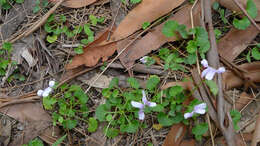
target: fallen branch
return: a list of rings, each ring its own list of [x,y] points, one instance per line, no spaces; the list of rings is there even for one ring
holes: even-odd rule
[[[217,115],[218,119],[219,127],[223,134],[225,138],[228,145],[230,146],[234,146],[235,144],[235,137],[232,120],[230,115],[229,112],[228,108],[226,108],[226,102],[224,99],[224,97],[222,85],[222,78],[221,74],[217,74],[217,83],[219,91],[218,90],[217,101]],[[214,68],[219,68],[219,55],[217,51],[217,47],[215,35],[213,26],[212,21],[211,7],[211,3],[210,0],[205,0],[203,1],[205,16],[205,24],[206,30],[208,30],[211,47],[208,53],[207,54],[208,61],[210,66],[212,66]],[[224,125],[224,122],[228,122],[228,123]]]

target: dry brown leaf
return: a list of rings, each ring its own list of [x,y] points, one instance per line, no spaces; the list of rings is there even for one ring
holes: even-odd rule
[[[175,85],[181,86],[186,90],[190,90],[191,92],[192,88],[192,83],[191,85],[192,81],[184,81],[182,82],[169,82],[162,86],[161,89],[163,90],[173,86],[177,86]]]
[[[240,30],[233,28],[222,38],[220,40],[218,44],[218,50],[220,55],[227,60],[231,62],[242,52],[244,51],[253,39],[257,36],[258,32],[258,30],[252,25],[245,30]]]
[[[244,108],[244,106],[245,106],[251,101],[253,97],[252,96],[247,94],[246,92],[242,92],[239,97],[240,98],[236,100],[236,104],[234,105],[236,105],[236,109],[240,111],[240,110]]]
[[[234,0],[215,0],[217,1],[223,6],[233,11],[239,12],[240,11],[241,11],[239,7],[234,3]],[[260,21],[260,1],[258,0],[253,0],[256,5],[256,6],[258,10],[258,14],[256,18],[253,20]],[[246,6],[247,0],[238,0],[240,4],[242,4],[246,9]]]
[[[255,128],[252,140],[251,146],[256,146],[260,144],[260,111],[257,119]]]
[[[119,25],[111,37],[111,41],[114,41],[123,39],[132,34],[136,31],[142,28],[142,24],[145,22],[151,22],[162,16],[166,14],[175,8],[181,5],[184,1],[185,0],[142,0],[142,2],[132,10],[131,10],[121,23]]]
[[[0,109],[0,112],[4,113],[9,116],[23,123],[27,123],[24,130],[24,134],[17,137],[11,144],[12,145],[20,145],[23,139],[23,143],[27,143],[32,139],[39,135],[40,134],[47,128],[51,125],[51,122],[52,120],[48,113],[43,109],[41,104],[36,102],[37,103],[27,103],[11,105]],[[52,136],[50,135],[49,135],[50,137]]]
[[[239,66],[237,66],[244,70],[248,71],[249,72],[244,74],[246,78],[250,79],[254,82],[260,82],[260,62],[252,62],[254,63],[249,63],[243,64]],[[240,78],[230,71],[228,71],[223,74],[223,82],[224,86],[223,86],[225,90],[232,89],[230,88],[238,87],[244,84],[244,81]]]
[[[187,128],[184,124],[176,124],[172,126],[171,129],[167,135],[165,140],[163,144],[163,146],[179,146],[186,132]]]
[[[98,0],[65,0],[62,4],[63,6],[71,8],[79,8],[87,6],[97,1]],[[57,2],[60,0],[49,0],[53,2]]]
[[[124,51],[120,57],[120,60],[122,63],[126,68],[130,68],[133,64],[136,59],[138,59],[152,51],[157,49],[165,43],[171,41],[175,41],[179,39],[176,36],[168,38],[166,37],[162,34],[162,30],[164,23],[160,25],[159,25],[152,30],[139,40],[128,48],[125,52]],[[181,24],[183,24],[187,26],[187,28],[191,28],[190,13],[191,7],[192,6],[187,4],[180,10],[169,19],[170,20],[174,20]],[[199,24],[200,13],[200,9],[198,5],[194,8],[193,13],[194,20],[195,26]],[[120,44],[120,49],[122,49],[121,46]]]
[[[105,45],[98,46],[99,43],[106,40],[109,33],[109,30],[107,30],[99,35],[96,40],[84,48],[84,53],[79,55],[77,55],[73,58],[72,62],[67,65],[66,68],[67,69],[72,69],[78,67],[82,65],[89,67],[95,66],[101,58],[103,62],[107,60],[108,58],[109,57],[113,55],[117,48],[116,43],[112,43]]]

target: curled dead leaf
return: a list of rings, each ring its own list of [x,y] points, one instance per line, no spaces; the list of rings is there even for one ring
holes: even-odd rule
[[[66,69],[71,69],[84,65],[88,67],[91,67],[96,65],[101,58],[103,62],[107,60],[108,58],[109,57],[113,55],[117,48],[116,43],[112,43],[105,45],[98,46],[99,43],[106,40],[109,33],[109,30],[106,31],[101,33],[100,33],[96,40],[84,48],[84,53],[79,55],[77,55],[73,58],[71,63],[69,63],[66,67]]]
[[[187,128],[184,124],[176,124],[172,126],[171,129],[167,135],[165,140],[163,144],[163,146],[179,146],[186,132]]]
[[[231,62],[242,52],[244,51],[253,39],[257,36],[258,32],[257,28],[252,25],[245,30],[240,30],[233,28],[223,37],[222,37],[218,43],[218,50],[220,55],[227,60]]]

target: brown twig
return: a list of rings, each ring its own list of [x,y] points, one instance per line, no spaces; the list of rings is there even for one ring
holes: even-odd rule
[[[222,78],[221,74],[217,74],[217,83],[219,91],[218,90],[217,101],[217,114],[219,125],[221,127],[219,127],[223,134],[225,138],[228,145],[230,146],[234,146],[235,144],[235,140],[234,135],[235,137],[232,120],[228,110],[226,107],[226,102],[224,99],[224,97],[222,85]],[[210,66],[212,66],[214,68],[219,68],[219,56],[217,51],[217,47],[215,35],[212,21],[211,6],[211,1],[209,0],[204,0],[203,2],[205,14],[205,24],[206,30],[208,30],[210,41],[211,47],[207,54],[208,61]],[[228,122],[228,125],[224,124],[224,122]]]
[[[260,28],[253,19],[247,12],[243,6],[241,6],[241,4],[237,1],[239,0],[233,0],[235,3],[242,11],[248,18],[251,22],[257,29],[260,33]]]
[[[6,107],[7,106],[15,104],[27,103],[34,102],[40,99],[42,97],[37,96],[33,96],[28,98],[22,99],[17,99],[9,102],[3,103],[0,105],[0,108]]]

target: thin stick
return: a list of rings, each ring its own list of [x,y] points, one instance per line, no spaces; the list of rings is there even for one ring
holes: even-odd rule
[[[241,5],[237,0],[233,0],[235,3],[242,11],[248,18],[251,22],[257,29],[260,33],[260,28],[253,19],[247,12],[243,6],[241,6]]]
[[[33,24],[35,25],[33,25],[28,29],[17,37],[9,41],[12,43],[13,43],[18,40],[22,38],[27,36],[32,33],[45,23],[49,16],[61,5],[64,0],[61,0],[55,4],[40,20],[36,21],[37,22]]]
[[[208,114],[206,114],[207,120],[209,127],[210,134],[211,136],[212,146],[215,146],[214,140],[214,136],[212,132],[212,129],[210,119]]]

